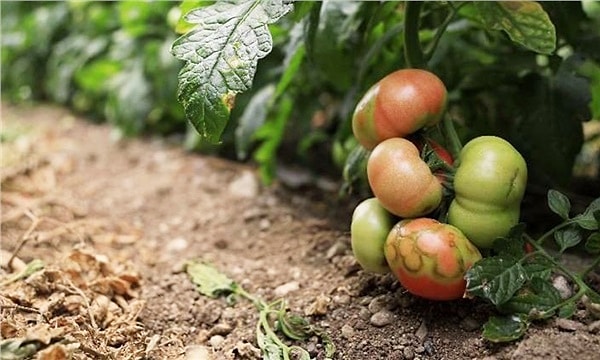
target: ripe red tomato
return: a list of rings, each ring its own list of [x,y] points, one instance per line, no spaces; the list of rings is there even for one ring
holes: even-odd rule
[[[386,240],[384,251],[386,259],[392,271],[406,290],[415,295],[432,300],[450,300],[462,298],[466,288],[465,273],[475,262],[481,259],[481,255],[479,251],[465,236],[460,230],[453,226],[428,218],[418,218],[399,221],[391,230]]]
[[[402,69],[389,74],[370,88],[356,106],[352,121],[353,132],[358,141],[367,149],[372,149],[380,142],[391,137],[405,137],[425,127],[432,126],[439,122],[446,107],[447,101],[447,91],[442,81],[434,74],[428,71],[419,69]]]
[[[419,151],[415,145],[407,139],[399,138],[391,138],[384,141],[375,147],[369,157],[367,164],[367,175],[369,184],[375,196],[385,208],[393,214],[405,218],[409,218],[421,216],[430,213],[438,207],[442,199],[442,187],[427,165],[420,157]]]

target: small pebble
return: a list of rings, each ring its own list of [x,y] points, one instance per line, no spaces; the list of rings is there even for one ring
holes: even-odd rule
[[[345,242],[341,241],[337,241],[328,249],[326,253],[326,257],[327,259],[331,259],[337,256],[345,255],[344,254],[347,248],[347,244]]]
[[[573,294],[573,291],[569,284],[567,279],[563,276],[559,275],[553,279],[552,283],[555,289],[559,292],[561,299],[566,299],[570,298]]]
[[[333,296],[333,302],[338,305],[348,305],[351,301],[351,299],[349,295],[343,294],[341,295],[337,295]]]
[[[410,360],[414,359],[415,355],[414,351],[413,349],[409,347],[405,347],[403,351],[403,355],[406,360]]]
[[[394,314],[387,310],[381,310],[372,315],[370,319],[370,323],[374,326],[379,327],[383,327],[393,322],[394,318]]]
[[[229,184],[228,189],[231,195],[241,198],[252,198],[256,197],[259,193],[260,189],[260,185],[257,178],[251,171],[245,171]]]
[[[167,243],[166,248],[167,251],[172,252],[176,252],[185,250],[188,246],[188,241],[185,239],[181,237],[176,237],[178,238],[173,239]]]
[[[587,329],[589,333],[595,334],[600,333],[600,319],[589,324]]]
[[[218,335],[228,335],[232,330],[232,326],[227,323],[219,323],[212,327],[209,332],[209,336]]]
[[[219,335],[213,335],[209,340],[210,345],[214,348],[217,349],[221,346],[225,339],[223,336]]]
[[[278,297],[282,297],[286,296],[290,292],[298,290],[300,286],[298,282],[297,281],[294,281],[283,284],[274,289],[274,294]]]
[[[381,295],[371,299],[373,300],[369,303],[368,308],[371,313],[376,313],[384,309],[389,308],[388,306],[392,300],[389,296],[385,295]]]
[[[428,334],[428,330],[425,321],[421,321],[421,323],[415,334],[421,343],[424,341]]]
[[[477,320],[470,316],[467,316],[461,321],[459,325],[463,330],[468,331],[474,331],[480,328],[482,326],[481,325]]]
[[[341,336],[347,339],[351,338],[354,334],[355,331],[354,331],[353,327],[347,324],[344,324],[341,329]]]
[[[366,321],[367,320],[369,320],[372,314],[371,313],[366,307],[361,307],[358,314],[360,318]]]
[[[555,322],[556,325],[559,329],[567,331],[575,331],[581,328],[582,328],[583,324],[573,320],[561,318],[557,318]]]
[[[212,360],[212,356],[210,355],[210,351],[207,347],[199,345],[189,345],[185,350],[185,359],[188,360]]]

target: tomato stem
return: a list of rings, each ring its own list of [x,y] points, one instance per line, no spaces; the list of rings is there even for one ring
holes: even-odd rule
[[[539,238],[537,240],[533,240],[533,238],[531,242],[535,247],[537,243],[537,245],[541,246],[546,239],[552,235],[557,231],[574,223],[574,221],[570,220],[568,220],[554,227],[545,233]]]
[[[404,54],[407,67],[412,68],[425,68],[425,61],[419,38],[420,14],[423,2],[419,1],[406,1],[405,6],[405,17],[404,40]]]
[[[567,304],[579,300],[584,294],[592,294],[596,297],[600,297],[600,295],[593,289],[587,285],[583,279],[587,272],[594,268],[600,262],[600,258],[596,259],[590,268],[587,269],[580,275],[574,273],[553,257],[543,248],[540,241],[547,237],[555,231],[567,225],[571,224],[571,221],[565,221],[565,222],[555,227],[550,231],[543,235],[536,242],[532,237],[525,233],[524,236],[529,243],[537,250],[536,252],[548,260],[552,264],[554,268],[573,281],[578,286],[578,292],[574,295],[562,302],[546,310],[547,311],[554,311]]]
[[[458,13],[459,9],[468,2],[464,1],[466,2],[459,2],[458,5],[455,5],[451,2],[448,3],[451,8],[449,13],[442,23],[437,29],[432,42],[428,45],[424,55],[425,60],[429,61],[437,47],[440,40],[442,36],[445,32],[448,26]]]
[[[459,159],[459,155],[462,149],[462,144],[458,135],[455,128],[454,124],[452,120],[448,114],[446,114],[442,121],[444,132],[444,136],[448,142],[450,151],[454,159]]]

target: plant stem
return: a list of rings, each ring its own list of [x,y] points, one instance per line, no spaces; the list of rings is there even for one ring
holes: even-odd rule
[[[260,312],[259,317],[259,321],[257,325],[257,335],[261,328],[265,330],[265,335],[278,346],[281,350],[284,360],[289,360],[289,349],[287,345],[282,342],[274,332],[270,325],[268,320],[268,316],[272,311],[267,304],[267,308]]]
[[[590,266],[581,273],[581,277],[584,278],[592,271],[598,266],[600,265],[600,256],[598,256]]]
[[[458,159],[460,153],[462,149],[462,144],[454,126],[452,119],[446,114],[443,119],[442,122],[444,130],[444,136],[449,144],[450,151],[454,159]]]
[[[445,33],[446,29],[458,12],[461,7],[468,2],[460,2],[457,6],[453,6],[452,2],[448,3],[451,7],[450,12],[442,24],[438,28],[431,43],[428,46],[425,52],[424,57],[426,61],[430,60],[443,34]]]
[[[540,242],[541,238],[536,241],[532,239],[528,234],[524,234],[529,243],[537,250],[537,253],[546,258],[553,266],[570,279],[577,285],[579,289],[576,295],[573,296],[560,304],[558,304],[551,309],[559,307],[571,301],[576,301],[582,296],[587,293],[592,293],[599,297],[600,295],[596,291],[588,286],[583,279],[583,276],[581,276],[572,272],[553,257],[547,253],[547,251],[542,247]],[[557,230],[563,227],[563,225],[571,223],[567,221],[553,228]],[[600,261],[600,258],[593,263],[597,265]],[[547,232],[541,237],[549,236]]]
[[[532,243],[538,243],[536,244],[540,246],[541,249],[541,246],[546,239],[547,238],[554,234],[556,231],[573,224],[574,221],[570,220],[568,220],[556,226],[545,233],[537,240],[533,240],[532,238],[528,236],[531,239],[532,245],[536,246]]]
[[[412,68],[424,68],[425,66],[424,55],[421,46],[419,38],[420,14],[423,3],[420,1],[405,1],[405,18],[404,41],[404,54],[407,67]]]

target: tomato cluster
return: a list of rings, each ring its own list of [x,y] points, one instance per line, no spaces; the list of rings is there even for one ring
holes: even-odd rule
[[[468,142],[458,155],[456,162],[444,147],[424,135],[440,122],[447,104],[447,91],[442,81],[434,73],[416,69],[404,69],[389,74],[368,90],[356,107],[352,121],[352,127],[356,140],[370,152],[367,162],[367,180],[374,197],[364,200],[355,208],[351,225],[351,242],[354,255],[364,270],[379,273],[392,271],[404,287],[415,295],[434,300],[452,300],[464,296],[466,284],[464,278],[466,271],[482,257],[480,250],[491,248],[495,239],[506,235],[519,220],[521,203],[527,182],[527,167],[524,159],[514,147],[505,140],[494,136],[480,136]]]

